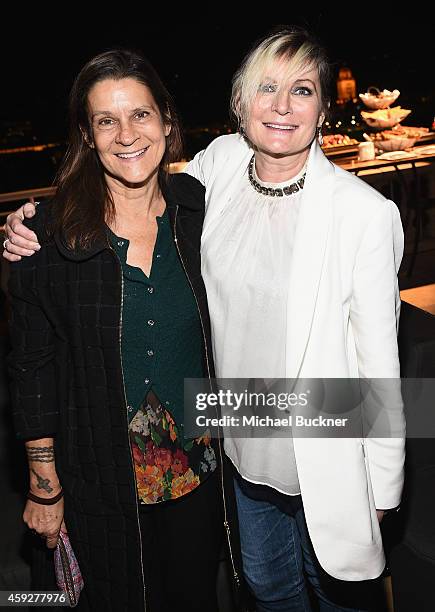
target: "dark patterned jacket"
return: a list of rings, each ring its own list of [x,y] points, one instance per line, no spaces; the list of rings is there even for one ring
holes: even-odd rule
[[[12,403],[17,436],[23,440],[54,436],[57,472],[65,493],[65,519],[71,540],[87,583],[79,602],[80,610],[144,610],[144,591],[136,487],[129,445],[127,410],[123,384],[120,335],[122,307],[122,284],[120,263],[108,243],[95,244],[90,251],[78,252],[67,249],[60,235],[40,240],[43,248],[33,256],[11,265],[9,286],[12,310],[10,329],[13,350],[8,359],[12,382]],[[200,271],[200,242],[204,213],[204,187],[188,174],[170,175],[167,187],[163,189],[175,242],[184,268],[196,298],[203,329],[205,362],[210,378],[214,375],[206,294]],[[220,482],[225,521],[223,526],[228,544],[227,555],[237,594],[241,576],[238,532],[231,477],[220,446]],[[37,215],[25,223],[43,237],[50,205],[39,204]]]

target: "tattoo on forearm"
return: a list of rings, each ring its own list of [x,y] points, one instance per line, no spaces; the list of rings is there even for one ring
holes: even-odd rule
[[[47,463],[54,462],[54,446],[49,446],[47,447],[26,447],[28,460],[34,462],[43,462]]]
[[[38,489],[42,489],[46,491],[47,493],[51,493],[53,490],[53,488],[49,486],[50,481],[48,478],[44,478],[39,475],[32,467],[31,470],[36,477],[37,477],[38,483],[37,485]]]

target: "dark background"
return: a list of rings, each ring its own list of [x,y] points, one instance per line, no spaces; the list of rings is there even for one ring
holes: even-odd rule
[[[87,13],[80,14],[78,23],[70,18],[81,11],[75,4],[52,7],[45,29],[37,19],[31,27],[24,27],[23,21],[29,10],[24,4],[18,5],[19,17],[13,19],[3,6],[0,39],[0,149],[14,145],[12,140],[48,143],[65,139],[67,96],[74,77],[86,61],[96,54],[115,46],[133,47],[143,51],[152,62],[173,94],[187,128],[217,126],[227,122],[231,76],[254,41],[274,27],[263,23],[264,13],[276,7],[270,4],[247,8],[250,17],[259,16],[258,25],[242,23],[221,25],[208,23],[182,25],[167,6],[128,5],[98,6],[99,19],[92,23]],[[328,48],[337,68],[345,64],[352,69],[360,93],[370,85],[402,91],[397,104],[413,110],[405,124],[430,127],[435,113],[435,39],[434,12],[429,3],[410,2],[400,5],[392,3],[381,13],[381,3],[372,1],[341,6],[326,3],[320,12],[288,17],[288,21],[314,30]],[[408,516],[406,493],[400,515],[420,536],[421,542],[413,541],[409,550],[405,541],[391,561],[394,588],[405,592],[396,593],[404,610],[433,610],[435,546],[433,531],[434,500],[430,499],[434,474],[433,445],[430,440],[431,456],[424,460],[408,450],[407,482],[412,482],[416,496]],[[22,588],[29,584],[29,567],[23,559],[27,553],[19,548],[27,534],[21,518],[25,477],[25,463],[21,447],[13,444],[6,384],[3,368],[0,373],[0,496],[2,503],[0,543],[0,588]],[[403,376],[433,376],[435,348],[433,317],[403,303],[401,321],[401,359]],[[0,192],[47,185],[56,164],[37,153],[0,155]],[[418,255],[419,279],[408,279],[409,287],[433,282],[433,250]],[[7,349],[3,314],[0,318],[0,361],[4,362]],[[226,8],[208,4],[200,7],[200,12],[212,17]],[[147,20],[151,8],[161,11],[162,22],[149,24]],[[16,130],[21,125],[22,135]]]
[[[196,126],[227,121],[231,78],[243,57],[255,41],[275,25],[217,24],[180,25],[154,24],[133,28],[120,25],[117,33],[109,32],[102,19],[101,26],[84,27],[69,34],[62,28],[45,35],[37,28],[32,36],[14,33],[12,45],[1,38],[3,94],[0,101],[0,119],[29,119],[46,135],[64,133],[65,125],[66,99],[74,77],[86,61],[99,52],[117,46],[141,49],[151,61],[174,96],[186,126]],[[406,99],[424,98],[423,104],[431,108],[431,120],[435,112],[435,29],[429,3],[418,19],[393,5],[391,11],[395,16],[380,17],[375,2],[346,10],[329,7],[327,11],[295,18],[291,23],[305,26],[314,31],[329,50],[331,58],[337,66],[347,65],[351,68],[357,83],[357,91],[361,92],[371,85],[391,89],[397,88],[402,92],[397,104],[404,106]],[[146,21],[145,17],[133,13],[132,22]]]
[[[0,155],[0,193],[49,185],[64,151],[67,132],[67,98],[74,78],[86,61],[102,51],[119,46],[140,50],[150,59],[174,97],[186,132],[187,159],[205,146],[216,134],[230,129],[228,109],[232,75],[254,42],[277,26],[273,24],[215,23],[181,24],[168,6],[162,6],[160,11],[166,18],[160,23],[148,24],[147,17],[150,8],[145,5],[101,5],[99,19],[91,24],[86,13],[77,21],[78,10],[72,4],[62,19],[30,28],[19,21],[11,23],[10,32],[6,20],[0,39],[1,84],[0,109],[0,149],[49,143],[61,143],[57,150]],[[340,66],[349,66],[356,81],[357,93],[366,91],[369,86],[401,90],[397,104],[412,111],[405,125],[431,127],[435,114],[435,29],[432,11],[410,4],[404,8],[394,5],[383,16],[375,2],[341,8],[330,4],[324,10],[293,16],[289,22],[306,27],[315,33],[327,48],[337,73]],[[359,108],[349,109],[341,127],[332,131],[342,131],[354,112],[359,118]],[[212,15],[218,11],[213,5],[204,5],[200,12]],[[354,134],[359,141],[363,134]],[[204,127],[213,130],[206,134]]]

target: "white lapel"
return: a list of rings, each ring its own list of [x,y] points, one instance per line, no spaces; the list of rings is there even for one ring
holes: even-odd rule
[[[286,374],[287,378],[297,378],[301,367],[310,333],[325,256],[332,215],[332,198],[334,179],[334,167],[326,158],[316,140],[311,146],[296,233],[290,270],[287,317]]]

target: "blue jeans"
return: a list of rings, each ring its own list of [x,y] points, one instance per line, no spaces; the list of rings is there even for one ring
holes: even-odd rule
[[[235,479],[234,483],[239,520],[244,575],[256,599],[258,612],[312,612],[305,579],[306,575],[318,599],[320,612],[364,612],[359,608],[342,607],[332,602],[327,596],[321,583],[322,572],[314,553],[307,529],[303,509],[297,510],[294,516],[287,514],[271,503],[252,499],[244,494]]]

